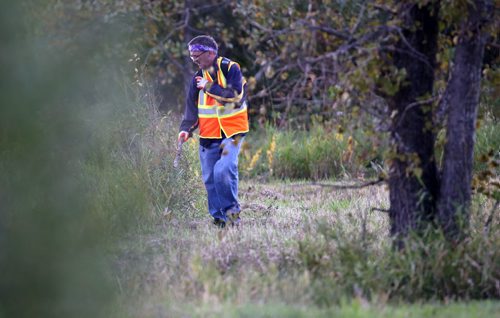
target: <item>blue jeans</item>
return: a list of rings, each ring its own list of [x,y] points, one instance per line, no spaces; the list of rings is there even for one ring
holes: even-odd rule
[[[237,137],[236,140],[232,138],[226,138],[221,143],[215,142],[206,147],[200,146],[199,153],[200,158],[203,182],[204,182],[208,197],[208,209],[211,216],[222,221],[227,222],[227,213],[239,213],[241,209],[238,200],[238,157],[244,137]]]

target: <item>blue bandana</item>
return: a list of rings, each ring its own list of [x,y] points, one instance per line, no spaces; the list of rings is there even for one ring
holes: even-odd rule
[[[211,47],[205,46],[207,45],[197,44],[192,44],[194,45],[189,45],[189,51],[199,51],[204,52],[208,51],[215,52],[216,54],[217,50]]]

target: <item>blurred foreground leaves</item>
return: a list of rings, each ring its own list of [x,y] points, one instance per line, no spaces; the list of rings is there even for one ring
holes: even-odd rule
[[[20,4],[2,2],[0,12],[2,47],[0,58],[0,102],[0,317],[109,317],[115,290],[105,249],[111,239],[105,225],[91,214],[91,194],[86,187],[86,177],[81,168],[81,160],[95,148],[100,127],[110,122],[111,112],[96,107],[111,98],[114,89],[109,78],[111,65],[97,63],[100,57],[100,43],[78,43],[80,50],[72,55],[48,45],[48,35],[40,34],[37,24]],[[119,33],[115,33],[115,40],[121,39]],[[91,36],[83,38],[89,42]],[[106,69],[95,69],[99,65]]]

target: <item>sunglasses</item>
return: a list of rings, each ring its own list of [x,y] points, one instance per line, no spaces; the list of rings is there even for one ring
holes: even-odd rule
[[[202,55],[208,52],[209,51],[205,51],[197,55],[190,55],[190,59],[191,58],[193,62],[197,61]]]

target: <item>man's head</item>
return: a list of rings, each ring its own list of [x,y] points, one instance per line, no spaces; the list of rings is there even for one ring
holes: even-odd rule
[[[211,67],[215,58],[216,58],[218,49],[218,45],[212,37],[205,35],[194,37],[188,44],[190,56],[194,63],[198,65],[202,69],[207,69]]]

